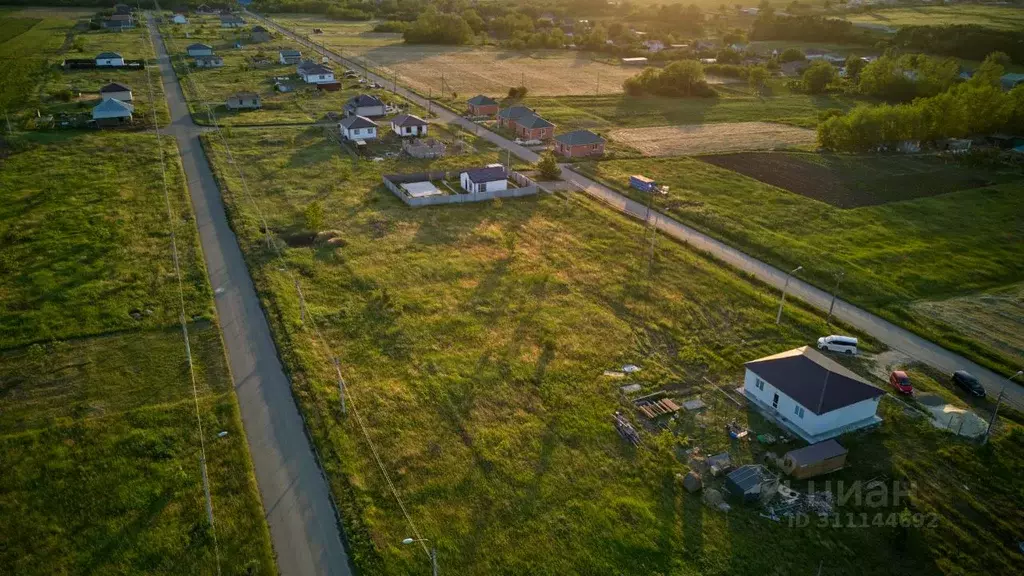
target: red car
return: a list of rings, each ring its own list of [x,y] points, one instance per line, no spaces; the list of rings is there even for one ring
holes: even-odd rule
[[[903,371],[893,371],[890,375],[889,382],[897,391],[903,394],[913,394],[913,389],[910,380],[906,373]]]

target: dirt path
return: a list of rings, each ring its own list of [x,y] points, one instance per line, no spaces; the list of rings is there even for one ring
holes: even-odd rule
[[[209,278],[216,295],[215,302],[241,413],[280,573],[284,575],[333,574],[348,576],[351,572],[327,482],[318,464],[277,352],[268,324],[237,240],[229,225],[218,187],[199,140],[204,129],[194,124],[159,30],[149,14],[151,32],[171,117],[171,124],[162,133],[175,136],[186,176]]]

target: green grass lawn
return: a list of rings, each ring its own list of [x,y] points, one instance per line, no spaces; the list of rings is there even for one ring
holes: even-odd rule
[[[939,25],[970,24],[1005,30],[1019,30],[1024,27],[1024,13],[1017,7],[1005,6],[958,5],[956,6],[919,6],[913,7],[876,9],[866,12],[847,15],[843,17],[855,23],[874,24],[897,28],[909,25]]]
[[[214,320],[212,295],[199,252],[197,236],[174,141],[164,139],[173,222],[169,222],[155,136],[140,132],[66,132],[17,134],[0,165],[0,456],[0,532],[0,574],[217,574],[219,557],[223,574],[274,574],[276,567],[219,332]],[[177,238],[198,401],[197,407],[179,320],[178,284],[171,259],[170,234],[173,227]],[[203,423],[217,542],[207,522],[201,475],[197,410]]]
[[[180,78],[190,77],[192,82],[183,81],[193,118],[200,123],[211,123],[206,105],[210,106],[221,125],[300,124],[325,121],[328,113],[335,113],[340,117],[345,101],[358,94],[372,94],[407,108],[414,113],[422,112],[386,90],[374,89],[358,84],[356,79],[342,79],[344,68],[333,66],[343,89],[335,92],[322,91],[304,83],[296,72],[296,65],[282,65],[278,63],[278,51],[286,48],[303,50],[304,58],[319,59],[316,55],[277,34],[267,43],[249,43],[247,30],[220,29],[217,18],[195,17],[186,25],[164,25],[161,31],[172,55]],[[210,69],[196,69],[186,54],[186,46],[196,42],[212,45],[216,54],[224,58],[224,67]],[[224,105],[228,97],[239,92],[255,92],[260,95],[263,108],[259,110],[231,112]],[[276,77],[293,87],[294,92],[282,93],[275,90]],[[258,66],[253,63],[253,58],[268,58],[271,64]],[[243,48],[234,48],[234,43],[241,39]]]
[[[135,124],[143,127],[152,125],[154,105],[158,124],[164,125],[169,118],[158,76],[153,76],[151,100],[146,70],[99,69],[63,70],[60,65],[64,58],[92,58],[104,51],[118,52],[126,59],[144,59],[151,65],[155,64],[154,54],[145,25],[122,32],[88,30],[87,19],[77,13],[57,11],[51,16],[39,18],[34,26],[24,30],[24,18],[0,18],[0,58],[5,64],[0,72],[0,108],[9,110],[11,122],[19,126],[33,127],[37,124],[36,111],[44,116],[62,113],[89,115],[92,108],[100,102],[99,89],[107,83],[119,82],[132,88]],[[4,42],[4,34],[11,36]]]
[[[0,302],[0,350],[35,342],[175,324],[179,316],[178,291],[169,250],[169,233],[158,150],[151,133],[93,132],[59,132],[26,136],[31,149],[3,160],[0,182],[3,198],[0,208]],[[213,318],[213,307],[195,236],[182,234],[178,239],[184,282],[187,316]],[[168,169],[177,226],[191,226],[192,216],[179,166],[175,161]],[[178,156],[173,141],[163,140],[164,152],[171,160]],[[132,311],[142,313],[139,319],[132,317]]]
[[[829,109],[847,110],[857,104],[854,97],[841,94],[815,96],[789,92],[779,84],[775,95],[762,97],[751,94],[745,85],[716,86],[720,96],[714,98],[635,97],[622,94],[593,96],[571,96],[547,98],[528,98],[525,103],[534,108],[545,118],[556,124],[558,132],[575,128],[602,129],[722,122],[767,121],[812,128],[817,125],[820,112]]]
[[[649,196],[627,187],[629,174],[644,174],[671,188],[668,197],[657,197],[655,207],[778,267],[805,266],[801,276],[822,288],[832,290],[838,270],[845,272],[838,295],[1002,371],[1020,365],[1021,356],[1007,353],[1005,348],[978,342],[935,317],[917,312],[914,303],[920,300],[938,300],[1019,282],[1024,272],[1019,213],[1022,209],[1024,178],[1019,172],[1000,173],[981,169],[970,169],[928,158],[842,157],[749,154],[744,156],[751,165],[758,158],[780,160],[767,166],[763,178],[788,180],[794,193],[693,158],[629,160],[585,164],[582,169],[641,201]],[[834,196],[848,202],[837,207]]]
[[[757,510],[738,505],[725,516],[681,489],[675,474],[686,472],[676,448],[699,445],[710,453],[728,449],[739,462],[750,462],[763,450],[755,444],[730,443],[721,426],[733,418],[760,431],[773,429],[756,415],[738,407],[713,388],[740,385],[742,361],[802,344],[829,330],[819,314],[791,305],[781,326],[774,325],[776,294],[675,243],[660,238],[648,276],[643,227],[589,200],[549,195],[440,208],[410,209],[381,187],[381,174],[476,165],[496,160],[495,154],[427,161],[355,162],[342,154],[313,130],[235,130],[227,135],[231,151],[283,254],[279,259],[264,241],[257,214],[216,136],[205,136],[231,216],[270,318],[281,353],[340,506],[356,566],[368,574],[406,574],[428,570],[422,551],[399,543],[412,533],[373,460],[355,415],[356,411],[418,530],[437,544],[442,571],[460,574],[791,574],[814,569],[820,560],[828,574],[1012,573],[1017,559],[1014,536],[1024,524],[1024,514],[1011,505],[1023,482],[1012,470],[1022,461],[1019,427],[1012,423],[985,451],[947,435],[885,400],[881,430],[844,439],[853,450],[843,480],[867,480],[880,475],[928,483],[912,493],[909,510],[938,514],[938,527],[919,530],[796,528],[761,518]],[[665,431],[643,425],[620,397],[619,385],[637,381],[647,393],[667,387],[681,399],[701,395],[711,408],[700,419],[685,413]],[[303,325],[294,280],[302,282],[307,312],[339,358],[347,385],[350,416],[342,416],[333,367],[307,319]],[[318,200],[327,213],[322,228],[336,230],[340,245],[309,245],[303,211]],[[614,410],[624,410],[643,429],[644,447],[635,450],[620,439],[610,421]],[[630,379],[608,379],[601,374],[631,361],[644,369]]]

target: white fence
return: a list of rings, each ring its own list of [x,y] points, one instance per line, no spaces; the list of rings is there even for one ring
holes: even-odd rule
[[[409,206],[416,207],[486,201],[501,198],[514,198],[537,194],[539,189],[536,183],[526,176],[516,171],[509,171],[509,179],[515,183],[518,187],[502,190],[477,193],[462,193],[414,198],[407,195],[401,187],[403,183],[443,180],[455,180],[465,170],[441,171],[410,174],[390,175],[383,176],[384,185],[396,196]]]

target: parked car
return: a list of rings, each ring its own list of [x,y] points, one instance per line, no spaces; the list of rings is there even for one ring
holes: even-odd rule
[[[894,371],[890,374],[889,381],[890,385],[900,393],[905,394],[913,394],[913,388],[910,379],[904,371]]]
[[[852,337],[836,335],[830,335],[818,339],[817,346],[819,350],[825,350],[831,352],[844,353],[850,355],[854,355],[858,353],[858,340]]]
[[[983,399],[986,395],[985,390],[976,377],[963,370],[958,370],[951,375],[953,383],[975,396]]]

